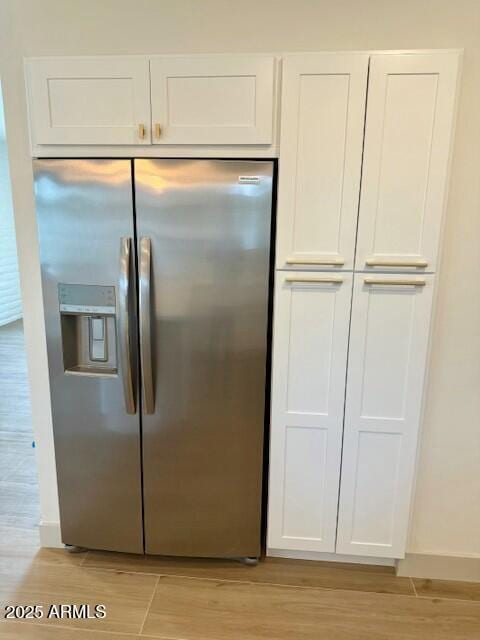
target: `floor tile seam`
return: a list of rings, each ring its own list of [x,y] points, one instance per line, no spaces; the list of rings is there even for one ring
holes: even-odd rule
[[[169,578],[217,582],[222,582],[236,584],[279,587],[281,588],[324,591],[338,591],[348,593],[359,593],[386,596],[392,596],[415,597],[414,593],[390,593],[368,590],[339,588],[316,585],[316,586],[288,584],[273,582],[247,580],[197,576],[186,575],[182,574],[144,572],[102,567],[91,567],[86,565],[82,568],[92,570],[122,573],[134,575],[147,575]]]
[[[418,597],[418,594],[415,586],[414,581],[412,577],[409,577],[410,583],[413,589],[414,594]]]
[[[413,577],[409,577],[410,581],[412,585],[415,595],[419,598],[425,599],[429,599],[454,601],[467,602],[473,604],[480,604],[480,600],[472,600],[472,599],[444,596],[438,596],[423,594],[419,594],[416,588],[415,584],[415,580]]]
[[[463,598],[450,597],[446,596],[427,595],[417,594],[416,598],[423,600],[433,600],[437,601],[438,600],[452,602],[459,602],[466,603],[478,606],[480,606],[480,600],[475,600]]]
[[[139,634],[141,635],[145,626],[152,604],[156,594],[158,585],[160,580],[160,575],[158,575],[150,598],[149,601],[142,623],[140,627]]]

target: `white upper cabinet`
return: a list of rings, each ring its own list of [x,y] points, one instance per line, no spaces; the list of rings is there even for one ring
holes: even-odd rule
[[[348,366],[340,500],[336,551],[343,554],[399,558],[404,556],[422,402],[432,300],[433,275],[393,274],[367,274],[355,274]]]
[[[150,121],[149,59],[141,56],[103,56],[96,57],[31,58],[26,63],[26,69],[32,141],[33,145],[138,145],[150,143],[149,125]]]
[[[334,552],[337,511],[344,403],[345,378],[352,284],[352,273],[318,273],[292,271],[277,273],[276,281],[272,389],[268,538],[268,548]]]
[[[271,56],[217,55],[213,56],[161,56],[151,58],[151,89],[153,144],[271,145],[273,137],[274,81],[275,59]]]
[[[408,268],[435,271],[442,218],[447,188],[447,177],[453,125],[459,53],[433,53],[426,54],[376,55],[371,56],[359,222],[356,258],[356,269]]]
[[[283,65],[281,129],[276,266],[279,270],[290,267],[305,268],[353,268],[361,169],[364,120],[369,56],[365,54],[341,54],[310,54],[285,56]]]

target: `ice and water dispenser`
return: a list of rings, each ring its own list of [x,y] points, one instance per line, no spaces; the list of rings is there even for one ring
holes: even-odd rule
[[[62,344],[64,368],[66,372],[89,375],[94,374],[117,374],[116,317],[115,286],[109,286],[74,284],[58,284],[59,304],[61,319]]]

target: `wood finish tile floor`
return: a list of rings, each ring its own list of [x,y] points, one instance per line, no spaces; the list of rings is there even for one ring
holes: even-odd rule
[[[22,321],[21,320],[0,327],[0,527],[10,527],[27,529],[36,528],[39,518],[39,502],[35,460],[32,446],[33,436],[31,424],[31,417]]]
[[[27,369],[22,320],[17,321],[0,327],[0,383],[1,387],[0,402],[0,435],[11,433],[15,434],[22,433],[30,436],[32,431],[29,392],[27,377]]]
[[[18,364],[12,379],[1,377],[0,423],[0,640],[123,640],[143,638],[172,640],[480,640],[480,584],[396,578],[393,568],[275,559],[266,559],[256,567],[247,567],[232,561],[176,559],[97,552],[70,554],[63,550],[39,548],[37,525],[39,514],[29,417],[28,394],[24,365]],[[46,610],[52,604],[105,604],[108,616],[103,620],[70,620],[4,621],[5,604],[43,604]],[[0,327],[0,365],[8,350]],[[20,324],[9,335],[11,347],[19,338]],[[12,407],[19,407],[19,415],[12,417]]]
[[[106,605],[106,620],[78,620],[0,621],[0,639],[7,640],[117,640],[128,638],[159,638],[165,640],[476,640],[480,637],[480,585],[442,581],[419,581],[396,577],[392,568],[265,558],[257,567],[246,567],[233,561],[183,560],[127,555],[92,551],[73,555],[63,550],[39,549],[35,535],[19,529],[15,538],[5,537],[6,531],[0,529],[0,601],[3,609],[6,604],[42,604],[46,611],[51,603]]]

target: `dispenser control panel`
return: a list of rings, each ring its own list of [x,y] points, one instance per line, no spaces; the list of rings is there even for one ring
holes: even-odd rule
[[[116,310],[115,287],[98,285],[58,283],[58,290],[64,371],[69,374],[84,375],[117,375],[116,332]]]
[[[75,284],[69,284],[59,283],[58,290],[60,312],[65,313],[96,315],[115,315],[116,310],[115,305],[115,286],[110,286]]]

